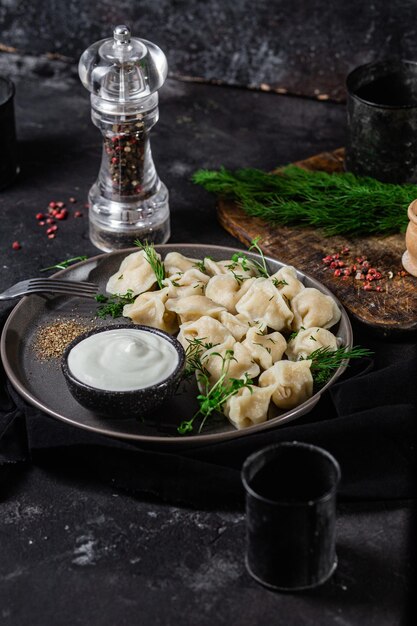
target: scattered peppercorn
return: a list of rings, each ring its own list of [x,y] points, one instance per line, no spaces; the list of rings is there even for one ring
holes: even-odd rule
[[[21,245],[18,241],[14,241],[12,244],[12,248],[13,250],[17,250],[21,249]]]
[[[384,276],[382,271],[372,266],[366,256],[355,256],[352,263],[348,259],[340,260],[340,255],[348,256],[350,251],[349,247],[345,246],[338,252],[324,256],[322,259],[323,264],[333,271],[334,277],[347,281],[351,275],[354,281],[361,281],[362,290],[369,291],[374,290],[380,292],[383,290],[380,285],[373,287],[372,283],[375,281],[380,281],[384,279],[391,279],[395,276],[392,271],[388,271]],[[400,277],[405,277],[408,273],[403,270],[396,273]]]
[[[57,321],[42,327],[38,331],[34,343],[34,349],[39,360],[47,360],[61,357],[65,349],[73,339],[77,337],[82,333],[90,329],[92,325],[69,319],[62,319],[58,318]]]
[[[49,202],[45,213],[38,212],[34,215],[38,221],[39,226],[43,227],[46,223],[48,226],[45,233],[49,239],[55,239],[57,232],[57,227],[55,224],[56,221],[62,221],[67,219],[69,215],[69,211],[66,207],[64,202],[60,200],[58,201],[53,200]],[[82,211],[75,211],[73,215],[76,217],[82,217]],[[68,202],[73,203],[77,201],[75,197],[70,197]],[[53,229],[50,227],[54,226]]]

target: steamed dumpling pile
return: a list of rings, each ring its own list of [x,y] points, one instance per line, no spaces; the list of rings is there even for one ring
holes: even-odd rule
[[[185,349],[197,338],[202,342],[200,357],[209,376],[210,385],[214,385],[222,374],[222,365],[225,354],[233,353],[233,358],[228,361],[227,379],[250,377],[255,383],[249,388],[243,387],[225,403],[224,412],[234,426],[239,429],[266,421],[272,405],[281,410],[289,410],[308,400],[313,395],[313,381],[309,356],[316,350],[323,347],[338,348],[337,337],[329,330],[338,323],[342,314],[333,298],[314,288],[305,288],[293,267],[285,266],[268,278],[260,276],[256,266],[244,256],[231,260],[215,261],[208,257],[202,260],[187,257],[177,252],[168,253],[164,259],[165,275],[162,288],[158,287],[157,280],[143,250],[131,254],[124,259],[119,269],[108,281],[107,292],[122,295],[130,289],[137,296],[134,302],[124,307],[123,314],[135,323],[148,325],[174,334],[178,332],[178,339]]]

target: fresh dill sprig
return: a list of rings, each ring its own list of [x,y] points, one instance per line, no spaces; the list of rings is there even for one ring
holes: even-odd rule
[[[358,346],[353,346],[350,350],[344,347],[340,347],[334,350],[328,347],[322,347],[312,352],[306,359],[312,360],[311,371],[314,383],[319,386],[323,385],[327,382],[338,367],[344,364],[350,359],[354,359],[368,357],[374,354],[369,349]]]
[[[84,255],[80,256],[78,256],[73,258],[58,262],[57,264],[44,268],[40,269],[39,271],[41,272],[50,270],[55,269],[65,269],[70,265],[76,262],[87,260],[88,257]]]
[[[311,171],[289,164],[274,174],[267,173],[257,169],[245,168],[233,172],[222,168],[218,171],[200,170],[193,175],[193,181],[211,192],[234,199],[246,213],[274,224],[321,227],[325,235],[386,234],[404,231],[408,223],[407,207],[416,195],[416,186],[412,184],[401,185],[381,182],[369,177],[360,177],[344,172],[329,173],[321,171]]]
[[[144,243],[139,240],[135,240],[134,244],[138,247],[145,252],[146,259],[154,272],[159,288],[162,289],[164,285],[163,284],[163,280],[165,279],[166,275],[164,263],[160,260],[156,251],[153,244],[149,244],[145,239]]]
[[[206,421],[213,413],[221,411],[226,401],[244,387],[248,388],[252,391],[253,382],[246,373],[242,379],[227,378],[228,369],[231,361],[235,359],[233,350],[226,350],[224,357],[219,353],[214,352],[209,356],[217,356],[222,359],[222,364],[220,377],[214,385],[210,387],[210,377],[209,373],[202,363],[200,358],[197,360],[195,369],[198,382],[204,391],[196,397],[200,405],[198,411],[188,420],[184,420],[177,429],[179,434],[183,435],[188,434],[193,431],[193,423],[197,418],[202,417],[198,432],[202,430]]]
[[[204,367],[201,360],[201,356],[203,352],[217,345],[203,340],[206,338],[194,338],[192,339],[187,339],[188,345],[185,351],[186,363],[182,377],[184,381],[188,379],[197,371],[202,371],[208,378],[209,374]]]
[[[101,303],[96,312],[96,316],[105,319],[108,315],[113,318],[122,317],[124,305],[133,303],[136,297],[131,289],[128,289],[125,295],[117,294],[109,296],[102,294],[95,295],[96,302]]]

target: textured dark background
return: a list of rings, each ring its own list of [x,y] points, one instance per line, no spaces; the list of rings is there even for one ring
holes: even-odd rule
[[[265,170],[344,145],[345,105],[314,100],[343,100],[345,73],[359,64],[390,55],[417,59],[417,0],[286,0],[153,0],[101,0],[0,0],[0,75],[10,75],[16,84],[15,108],[19,143],[21,172],[15,184],[0,193],[0,281],[3,288],[61,260],[83,254],[98,254],[88,239],[87,214],[82,207],[99,168],[102,136],[90,121],[90,100],[77,77],[77,60],[83,49],[99,38],[110,36],[113,24],[127,22],[136,35],[151,39],[165,49],[172,74],[161,92],[161,119],[152,132],[152,148],[158,172],[170,190],[172,242],[194,242],[236,245],[236,241],[215,222],[215,199],[189,180],[196,168],[254,166]],[[68,465],[45,461],[0,474],[0,623],[9,626],[54,626],[136,624],[211,626],[281,624],[288,626],[402,626],[405,600],[412,592],[411,564],[417,561],[408,545],[406,528],[413,528],[409,502],[343,503],[338,512],[338,569],[332,580],[321,589],[300,595],[271,593],[250,579],[243,566],[245,518],[238,512],[196,510],[159,504],[120,490],[114,480],[100,481],[93,465],[86,472],[77,461]],[[50,200],[64,200],[74,195],[85,217],[60,224],[59,237],[50,241],[36,223],[35,212],[45,210]],[[204,85],[173,80],[180,77],[232,86]],[[261,92],[269,89],[304,95],[310,98]],[[23,248],[15,253],[10,245],[18,239]],[[381,355],[387,360],[392,346]],[[261,91],[238,88],[247,85]]]
[[[0,71],[14,73],[57,74],[57,65],[51,67],[50,56],[59,55],[65,71],[74,72],[74,62],[83,50],[95,40],[110,36],[112,24],[127,23],[136,35],[157,42],[167,54],[171,75],[298,94],[326,99],[343,100],[345,75],[357,65],[385,57],[400,57],[417,60],[417,4],[415,0],[378,0],[366,2],[362,0],[210,0],[102,0],[98,2],[78,0],[0,0],[0,61]]]

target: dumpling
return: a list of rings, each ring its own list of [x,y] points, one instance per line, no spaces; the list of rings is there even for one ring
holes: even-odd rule
[[[282,360],[277,362],[270,368],[261,374],[259,378],[259,384],[261,387],[275,385],[275,389],[272,395],[272,400],[275,405],[282,409],[291,409],[301,404],[313,395],[313,378],[310,370],[312,361],[308,360],[304,360],[295,362],[292,361]]]
[[[268,417],[268,412],[272,394],[275,388],[275,384],[261,388],[251,384],[251,388],[245,387],[241,389],[226,402],[223,411],[233,425],[238,429],[240,429],[265,422]]]
[[[164,260],[165,272],[168,277],[174,274],[183,273],[190,269],[196,267],[200,260],[187,257],[177,252],[169,252],[166,256]]]
[[[225,326],[236,341],[241,341],[246,334],[251,324],[250,320],[249,320],[243,316],[238,315],[234,315],[227,311],[222,311],[218,317],[219,321]]]
[[[291,302],[291,307],[294,314],[292,325],[294,330],[298,330],[303,327],[309,328],[314,326],[324,328],[330,328],[340,320],[341,313],[334,299],[330,296],[324,294],[315,288],[306,288],[294,296]]]
[[[235,341],[232,337],[228,337],[223,343],[204,352],[201,356],[201,361],[209,374],[211,386],[218,381],[223,373],[226,372],[225,382],[231,378],[240,378],[247,374],[250,378],[254,378],[259,375],[260,369],[258,365],[252,359],[250,352],[240,343]]]
[[[226,272],[238,277],[238,280],[242,279],[244,280],[251,277],[257,276],[258,274],[257,270],[253,262],[248,259],[243,255],[240,258],[237,254],[234,259],[219,261],[217,265],[224,268]]]
[[[166,309],[165,304],[169,296],[169,292],[168,287],[164,289],[152,292],[141,293],[132,304],[125,305],[123,309],[123,315],[130,318],[134,323],[146,325],[163,330],[172,334],[178,331],[178,323],[176,314]]]
[[[217,304],[207,297],[200,295],[194,295],[190,296],[177,298],[169,298],[166,303],[166,308],[170,311],[174,312],[178,314],[182,323],[196,320],[205,315],[217,317],[220,312],[225,310],[223,306]]]
[[[292,339],[288,343],[286,354],[291,361],[295,361],[309,357],[311,353],[320,348],[328,347],[332,350],[336,350],[338,346],[337,339],[333,333],[326,329],[318,327],[313,327],[298,331],[297,335]]]
[[[220,264],[209,257],[205,257],[203,261],[204,266],[207,274],[212,277],[213,276],[226,273],[226,269],[221,265]]]
[[[269,278],[278,289],[282,296],[291,301],[296,294],[305,289],[305,287],[301,281],[297,277],[297,273],[294,267],[290,266],[284,266]]]
[[[136,295],[150,290],[156,284],[157,280],[154,272],[148,261],[144,250],[140,250],[129,255],[122,261],[118,271],[109,278],[106,287],[107,292],[120,295],[125,294],[130,290]],[[159,254],[155,253],[160,260],[161,258]]]
[[[219,274],[210,278],[206,286],[205,295],[210,298],[215,302],[222,305],[231,313],[236,313],[235,305],[238,299],[238,295],[240,290],[240,283],[234,278],[232,274]]]
[[[236,304],[236,310],[240,313],[248,318],[252,321],[263,321],[269,327],[278,331],[289,328],[293,318],[293,314],[278,290],[269,279],[263,278],[256,278],[246,293],[240,299]]]
[[[180,330],[177,339],[186,350],[191,340],[198,338],[205,341],[203,343],[215,345],[223,343],[230,335],[229,330],[217,320],[208,316],[202,316],[197,320],[185,323],[180,326]]]
[[[272,366],[276,361],[280,361],[288,344],[282,334],[277,331],[269,334],[264,334],[256,327],[252,327],[247,332],[245,340],[242,343],[250,352],[254,361],[260,365],[261,369],[265,370]]]
[[[179,297],[184,297],[194,295],[204,295],[205,287],[210,278],[196,267],[195,267],[185,271],[184,273],[180,273],[174,274],[164,279],[163,284],[170,288],[170,297],[174,298]]]

